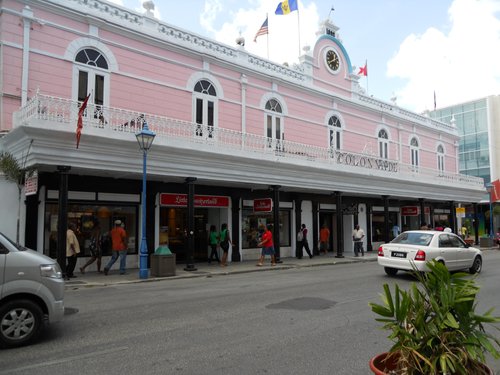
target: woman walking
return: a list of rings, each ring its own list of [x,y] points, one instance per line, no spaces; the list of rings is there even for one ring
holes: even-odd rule
[[[211,264],[211,262],[214,256],[217,262],[220,263],[220,260],[218,254],[217,249],[219,238],[219,234],[216,230],[216,226],[211,224],[210,229],[208,241],[211,248],[211,252],[210,256],[208,260],[208,264]]]
[[[275,250],[274,251],[273,235],[270,230],[272,225],[268,224],[262,236],[261,241],[257,246],[262,246],[261,255],[257,266],[263,266],[264,259],[266,254],[271,256],[271,265],[274,266],[276,265]]]

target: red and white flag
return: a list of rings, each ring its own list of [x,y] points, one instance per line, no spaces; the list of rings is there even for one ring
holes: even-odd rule
[[[359,68],[359,70],[358,75],[367,76],[367,63],[366,61],[364,66]]]
[[[76,147],[78,150],[81,135],[81,131],[83,127],[83,114],[87,106],[88,101],[90,96],[90,94],[88,94],[88,95],[84,100],[80,108],[79,108],[77,125],[76,136]]]

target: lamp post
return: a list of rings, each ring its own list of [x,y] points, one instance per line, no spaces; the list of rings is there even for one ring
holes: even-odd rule
[[[492,238],[493,238],[494,233],[493,228],[493,211],[492,196],[493,184],[491,183],[487,183],[486,186],[486,188],[489,194],[489,213],[490,218],[489,237]]]
[[[140,266],[139,275],[140,279],[148,279],[148,266],[147,268],[148,250],[146,236],[146,178],[147,174],[146,170],[147,158],[147,154],[153,142],[156,135],[155,133],[149,130],[147,123],[144,121],[142,129],[140,132],[135,134],[137,140],[140,148],[143,152],[143,170],[142,195],[141,199],[142,203],[142,236],[140,248]]]

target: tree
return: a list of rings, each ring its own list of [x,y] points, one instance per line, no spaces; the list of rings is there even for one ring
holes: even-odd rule
[[[22,193],[23,188],[27,177],[31,177],[35,170],[33,167],[26,168],[26,163],[32,142],[31,142],[27,152],[21,163],[11,154],[7,152],[2,152],[0,155],[0,170],[4,175],[5,179],[16,184],[18,189],[18,208],[16,232],[16,243],[19,243],[20,223],[20,216]]]

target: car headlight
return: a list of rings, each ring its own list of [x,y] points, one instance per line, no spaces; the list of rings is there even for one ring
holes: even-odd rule
[[[55,264],[46,264],[40,265],[40,270],[42,278],[43,277],[54,278],[58,279],[62,278],[62,273],[60,268],[58,264],[54,263]]]

